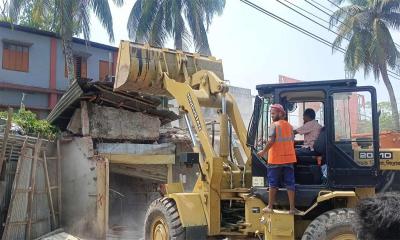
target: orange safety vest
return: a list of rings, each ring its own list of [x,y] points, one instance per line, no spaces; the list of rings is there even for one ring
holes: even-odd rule
[[[294,146],[294,140],[293,129],[291,125],[287,121],[283,120],[278,121],[273,123],[276,127],[275,132],[275,140],[268,152],[268,164],[288,164],[296,162],[296,158]]]

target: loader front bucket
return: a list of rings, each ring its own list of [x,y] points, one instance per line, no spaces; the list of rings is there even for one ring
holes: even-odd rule
[[[121,41],[118,56],[114,86],[114,91],[139,92],[154,95],[169,95],[164,88],[162,79],[163,73],[167,74],[169,78],[173,79],[179,82],[185,82],[185,76],[189,77],[200,70],[209,70],[214,72],[221,79],[223,79],[223,70],[221,60],[217,60],[213,57],[209,57],[175,50],[156,48],[145,45],[134,43],[127,41]]]

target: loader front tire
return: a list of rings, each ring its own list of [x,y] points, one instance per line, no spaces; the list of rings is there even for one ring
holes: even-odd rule
[[[356,234],[353,229],[352,223],[354,220],[355,213],[352,209],[342,208],[340,209],[335,209],[324,213],[313,220],[309,225],[302,236],[302,240],[357,240]]]
[[[146,213],[145,220],[145,228],[144,230],[145,240],[185,240],[185,229],[183,228],[175,201],[169,198],[159,198],[152,202],[148,209]]]

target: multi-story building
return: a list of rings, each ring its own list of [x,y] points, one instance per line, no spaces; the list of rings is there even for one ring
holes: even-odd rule
[[[10,24],[5,22],[0,22],[0,110],[9,107],[19,108],[22,102],[28,110],[29,109],[35,112],[41,117],[45,117],[57,102],[69,85],[66,72],[66,68],[61,39],[57,34],[32,28]],[[118,48],[93,42],[88,42],[82,39],[73,38],[73,51],[75,63],[75,73],[76,77],[85,77],[97,80],[105,79],[105,76],[113,74],[109,72],[114,71],[113,67],[117,56]]]
[[[28,27],[16,25],[4,22],[0,22],[0,111],[8,107],[19,108],[22,102],[26,108],[36,113],[42,118],[46,117],[51,110],[68,87],[69,83],[67,78],[65,60],[61,39],[57,34]],[[107,75],[113,75],[115,71],[114,67],[117,59],[118,48],[77,38],[73,38],[73,51],[75,63],[75,74],[77,78],[82,77],[98,80],[104,80]],[[241,111],[247,125],[251,115],[252,106],[250,89],[231,87],[232,94],[237,98],[238,102],[241,106]]]

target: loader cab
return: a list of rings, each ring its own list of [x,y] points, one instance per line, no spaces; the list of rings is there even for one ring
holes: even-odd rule
[[[265,141],[261,140],[267,138],[270,124],[269,108],[271,104],[278,103],[283,105],[287,114],[287,119],[295,129],[303,125],[303,111],[309,107],[316,112],[316,119],[323,127],[323,134],[318,141],[323,147],[323,152],[319,153],[320,157],[315,156],[307,157],[297,157],[297,163],[295,167],[296,182],[298,191],[313,191],[318,192],[323,189],[353,189],[359,187],[373,187],[377,184],[379,165],[379,145],[377,104],[375,88],[369,86],[357,87],[357,81],[353,79],[277,84],[257,85],[258,95],[255,100],[253,117],[248,130],[248,144],[253,148],[252,165],[253,187],[266,187],[268,181],[266,177],[266,159],[262,159],[256,156],[256,152],[265,146]],[[295,135],[295,147],[300,147],[303,143],[303,136]],[[327,178],[322,178],[322,170],[320,165],[326,164]],[[317,159],[321,160],[322,156],[322,164],[318,163]]]

